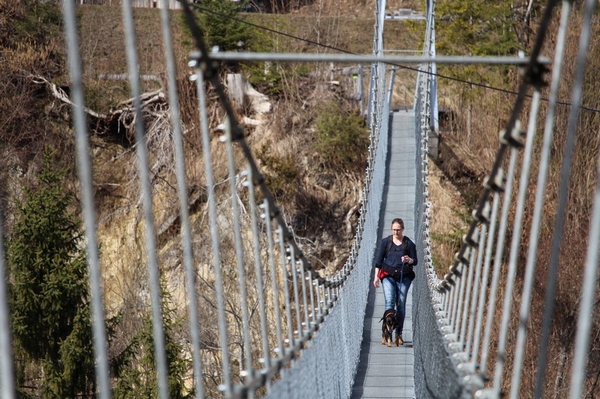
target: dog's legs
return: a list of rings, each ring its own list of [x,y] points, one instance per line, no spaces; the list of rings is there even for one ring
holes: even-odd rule
[[[388,347],[390,347],[392,346],[393,338],[393,330],[388,326],[387,325],[386,334],[386,342]]]
[[[404,345],[403,344],[404,342],[401,335],[402,334],[396,333],[396,343],[395,341],[396,346]]]

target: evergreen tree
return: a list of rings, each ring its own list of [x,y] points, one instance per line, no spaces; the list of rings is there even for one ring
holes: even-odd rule
[[[442,0],[436,6],[436,22],[437,50],[439,54],[451,54],[485,56],[493,56],[516,55],[519,46],[515,28],[518,16],[514,10],[514,5],[512,1],[503,0],[492,2],[481,0]]]
[[[37,372],[41,382],[41,391],[34,394],[49,398],[82,397],[91,396],[94,390],[94,360],[91,329],[86,259],[82,244],[83,238],[79,221],[70,209],[74,195],[63,186],[64,171],[53,170],[51,166],[51,155],[46,151],[43,169],[39,174],[37,186],[26,188],[23,203],[18,204],[18,210],[13,232],[8,241],[8,261],[10,273],[12,325],[16,348],[16,356],[22,356],[23,365],[32,361],[42,367]]]
[[[158,398],[158,380],[156,370],[156,360],[154,354],[154,345],[153,328],[150,308],[142,317],[142,327],[137,333],[129,345],[121,355],[120,368],[113,373],[117,378],[113,397],[117,399]],[[191,366],[190,360],[183,357],[183,345],[176,339],[178,331],[182,329],[183,320],[176,315],[175,306],[169,293],[162,289],[162,299],[163,326],[168,373],[169,394],[171,399],[184,399],[196,397],[190,380],[186,383],[190,376]]]
[[[323,157],[324,162],[326,166],[334,170],[339,169],[348,169],[362,172],[366,166],[366,157],[359,154],[365,154],[369,141],[368,133],[365,128],[365,123],[363,119],[356,110],[350,112],[344,109],[340,104],[335,101],[323,104],[315,122],[315,146]]]
[[[519,16],[514,8],[514,2],[506,0],[501,0],[493,2],[482,0],[441,0],[436,5],[436,39],[437,53],[447,55],[484,56],[499,56],[516,55],[521,46],[518,41],[516,27]],[[508,84],[508,72],[510,68],[506,66],[495,66],[493,74],[488,73],[490,66],[474,65],[442,65],[438,68],[441,74],[448,74],[459,79],[497,86]],[[463,94],[467,97],[481,95],[469,89]]]
[[[249,26],[243,22],[240,13],[240,5],[236,2],[217,0],[203,0],[198,2],[199,8],[202,13],[200,19],[200,28],[202,29],[209,46],[218,46],[221,51],[234,51],[243,48],[251,48],[252,32]]]

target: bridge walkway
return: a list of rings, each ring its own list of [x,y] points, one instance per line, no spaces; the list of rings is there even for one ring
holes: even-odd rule
[[[351,398],[415,398],[414,377],[414,358],[412,320],[412,285],[409,292],[403,335],[404,345],[390,348],[381,344],[381,318],[385,309],[382,289],[375,289],[371,281],[364,325],[360,359]],[[415,226],[414,209],[416,189],[416,160],[417,144],[415,134],[415,110],[403,110],[392,113],[390,127],[390,142],[388,147],[386,184],[384,190],[381,216],[379,227],[379,238],[391,234],[390,228],[392,219],[399,217],[405,221],[405,235],[413,240]]]

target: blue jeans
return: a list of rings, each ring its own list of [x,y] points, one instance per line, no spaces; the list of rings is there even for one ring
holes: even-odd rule
[[[393,278],[389,277],[384,278],[381,282],[384,296],[385,306],[385,310],[391,309],[395,309],[398,322],[398,326],[396,333],[401,335],[403,328],[406,310],[406,303],[408,291],[413,279],[402,276],[399,280],[394,280]]]

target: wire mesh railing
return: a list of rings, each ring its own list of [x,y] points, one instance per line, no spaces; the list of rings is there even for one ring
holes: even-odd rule
[[[423,260],[421,267],[416,268],[416,276],[414,283],[413,315],[415,380],[415,392],[419,398],[459,397],[464,390],[447,349],[447,342],[444,338],[443,330],[438,323],[443,298],[435,288],[439,280],[434,268],[431,241],[430,219],[431,213],[431,200],[429,196],[429,138],[435,125],[431,108],[434,72],[433,63],[421,65],[417,78],[415,94],[415,129],[418,145],[415,169],[417,173],[415,207],[415,240],[419,258]],[[426,19],[427,23],[424,48],[427,55],[433,56],[435,47],[434,2],[428,2]]]
[[[546,69],[538,62],[556,2],[548,1],[531,54],[531,62],[524,68],[522,83],[506,128],[501,133],[501,143],[491,172],[487,179],[468,231],[447,275],[440,281],[432,271],[425,270],[429,287],[417,278],[415,317],[416,322],[415,335],[415,365],[426,377],[416,382],[418,392],[424,397],[461,397],[498,398],[505,395],[515,398],[525,395],[535,397],[566,397],[566,392],[561,393],[547,380],[550,328],[558,316],[554,311],[560,264],[559,258],[565,225],[575,138],[582,95],[586,57],[595,2],[585,2],[574,76],[572,84],[571,107],[557,198],[547,195],[559,85],[564,82],[562,69],[571,3],[567,1],[562,2],[561,18],[555,46],[548,104],[545,110],[544,135],[540,146],[537,123],[540,118],[541,96]],[[596,193],[588,231],[584,280],[574,283],[574,287],[581,287],[575,348],[571,366],[561,369],[570,375],[569,398],[579,398],[597,389],[584,372],[588,368],[591,333],[597,330],[594,306],[598,277],[598,232],[600,224],[598,196],[600,186],[596,180]],[[537,357],[529,355],[530,362],[535,361],[536,376],[523,386],[525,352],[532,341],[527,334],[532,315],[532,303],[540,284],[544,285],[545,291],[541,334],[533,341]],[[556,209],[549,263],[546,272],[547,282],[541,283],[535,278],[543,214],[546,209]],[[428,119],[427,84],[421,82],[416,105],[423,116],[417,128],[426,144],[430,123]],[[422,232],[426,259],[428,254],[427,181],[425,177],[423,192],[425,207]],[[431,72],[426,69],[418,78],[426,82]],[[533,88],[529,108],[525,111],[525,99]],[[523,128],[519,118],[527,114],[529,119]],[[532,164],[538,171],[537,179],[531,178]],[[452,364],[445,363],[441,353],[446,353]],[[524,219],[530,220],[527,239]],[[424,157],[424,172],[428,160]],[[435,378],[446,374],[448,378]],[[428,335],[426,331],[437,330]]]

